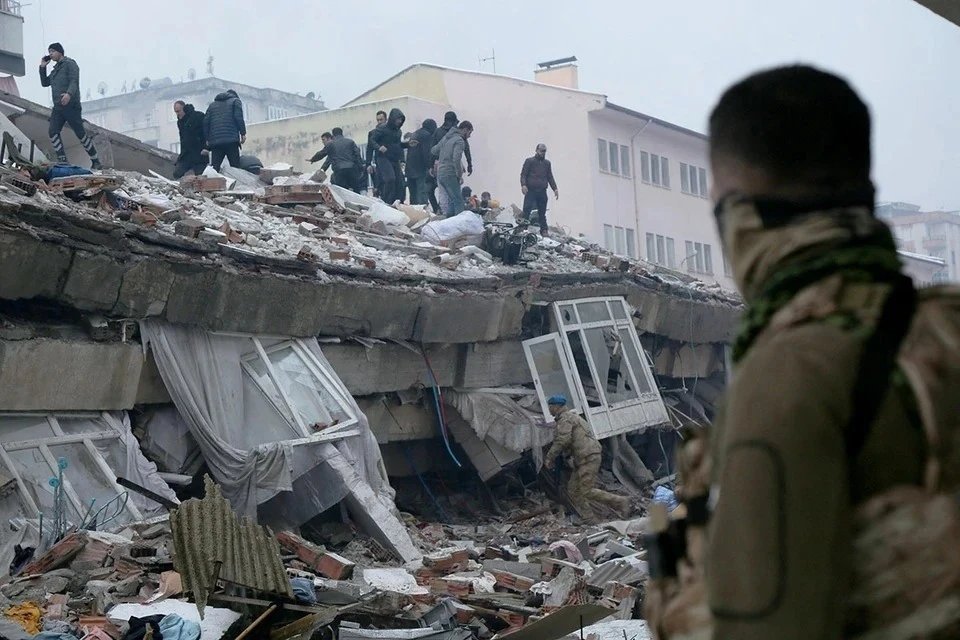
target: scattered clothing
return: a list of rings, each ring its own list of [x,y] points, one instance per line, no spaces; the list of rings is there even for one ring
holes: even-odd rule
[[[72,634],[73,629],[70,623],[64,620],[60,620],[45,618],[42,625],[42,632],[48,632],[58,634]]]
[[[317,602],[316,593],[313,580],[305,578],[292,578],[290,580],[293,592],[298,602],[309,604],[314,604]]]
[[[199,623],[185,619],[175,614],[166,614],[158,624],[162,636],[162,640],[199,640],[201,632]]]
[[[191,171],[196,175],[201,175],[207,164],[207,157],[202,154],[206,146],[206,135],[204,130],[205,112],[197,111],[193,104],[185,104],[183,108],[184,116],[177,121],[180,140],[180,150],[173,176],[176,180]]]
[[[44,631],[35,635],[32,640],[77,640],[77,637],[71,633],[67,632],[60,632]],[[69,625],[67,625],[67,626],[69,630]]]
[[[664,504],[669,512],[671,512],[676,509],[679,505],[673,490],[661,485],[656,488],[653,499],[654,503]]]
[[[161,621],[168,616],[161,614],[157,614],[141,618],[131,617],[128,622],[129,626],[128,630],[121,640],[145,640],[147,633],[148,626],[152,632],[152,640],[163,640],[163,635],[159,626]]]
[[[246,134],[246,129],[243,116],[242,104],[235,91],[229,90],[218,95],[208,108],[204,117],[204,134],[208,148],[213,151],[215,147],[228,148],[235,145],[239,151],[240,138]],[[231,166],[235,166],[231,160]],[[220,167],[215,165],[218,171]]]
[[[33,602],[24,602],[24,603],[12,606],[3,613],[5,617],[22,625],[27,632],[35,635],[41,632],[41,620],[42,616],[41,611],[37,604]]]

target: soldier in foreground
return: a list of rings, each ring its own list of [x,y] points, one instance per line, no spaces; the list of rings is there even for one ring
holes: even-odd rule
[[[577,414],[566,407],[567,401],[564,396],[558,395],[550,398],[548,402],[549,411],[556,420],[557,426],[553,443],[544,459],[544,466],[551,470],[559,455],[569,455],[572,459],[573,469],[568,485],[568,496],[581,517],[587,522],[594,521],[595,515],[590,502],[592,500],[608,506],[625,517],[629,514],[630,502],[628,498],[612,494],[597,488],[598,473],[600,468],[602,448],[588,423]]]
[[[890,229],[874,217],[874,189],[871,179],[871,124],[867,106],[843,79],[807,66],[791,66],[755,74],[726,90],[710,117],[710,147],[716,220],[740,290],[749,306],[734,348],[735,374],[706,455],[696,469],[683,469],[687,532],[707,529],[706,550],[702,555],[690,534],[675,550],[686,558],[678,572],[659,566],[650,591],[655,594],[647,616],[657,636],[747,640],[852,638],[881,628],[892,637],[959,637],[960,620],[931,613],[960,592],[960,562],[955,553],[960,513],[954,494],[958,486],[958,389],[960,376],[960,298],[955,288],[928,289],[918,296],[901,268]],[[709,494],[698,474],[712,479]]]

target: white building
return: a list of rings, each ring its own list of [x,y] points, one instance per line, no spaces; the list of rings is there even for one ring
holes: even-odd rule
[[[942,261],[942,267],[932,275],[932,282],[960,281],[960,267],[957,262],[960,251],[960,212],[947,212],[941,211],[921,212],[918,205],[896,202],[877,205],[877,215],[891,226],[899,248],[904,252],[928,256]]]
[[[574,236],[581,234],[621,254],[692,273],[703,280],[735,289],[725,265],[708,198],[710,180],[707,158],[707,141],[705,135],[609,102],[605,95],[578,90],[577,66],[571,60],[541,66],[534,81],[426,64],[412,65],[334,111],[254,125],[248,133],[248,148],[266,162],[284,161],[306,170],[306,159],[319,148],[320,133],[337,125],[363,145],[377,109],[410,106],[404,131],[415,131],[428,116],[441,124],[445,110],[454,110],[462,120],[472,121],[476,131],[470,141],[475,173],[464,181],[476,192],[489,191],[500,202],[522,204],[519,175],[524,159],[532,155],[538,142],[546,143],[561,196],[557,202],[550,196],[547,220],[566,229]]]

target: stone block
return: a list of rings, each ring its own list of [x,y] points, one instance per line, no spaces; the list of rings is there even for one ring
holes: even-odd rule
[[[72,258],[72,251],[60,246],[15,233],[1,232],[0,237],[0,271],[3,275],[0,279],[0,298],[11,300],[39,298],[55,298],[66,278]]]
[[[122,280],[113,313],[122,317],[142,318],[162,315],[175,279],[175,270],[177,266],[163,260],[147,259],[135,263],[123,272]]]
[[[80,310],[108,312],[112,311],[117,302],[124,273],[124,265],[112,257],[84,251],[76,251],[61,296],[63,301]]]
[[[335,553],[328,552],[321,556],[318,569],[320,574],[325,577],[337,580],[347,580],[351,578],[355,568],[355,564],[349,560]]]

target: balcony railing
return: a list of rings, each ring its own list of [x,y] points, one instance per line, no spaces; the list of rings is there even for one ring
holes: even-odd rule
[[[935,248],[942,247],[946,246],[946,236],[932,236],[924,238],[923,243],[924,248]]]
[[[0,0],[0,13],[5,13],[17,16],[21,16],[21,2],[14,0]]]

